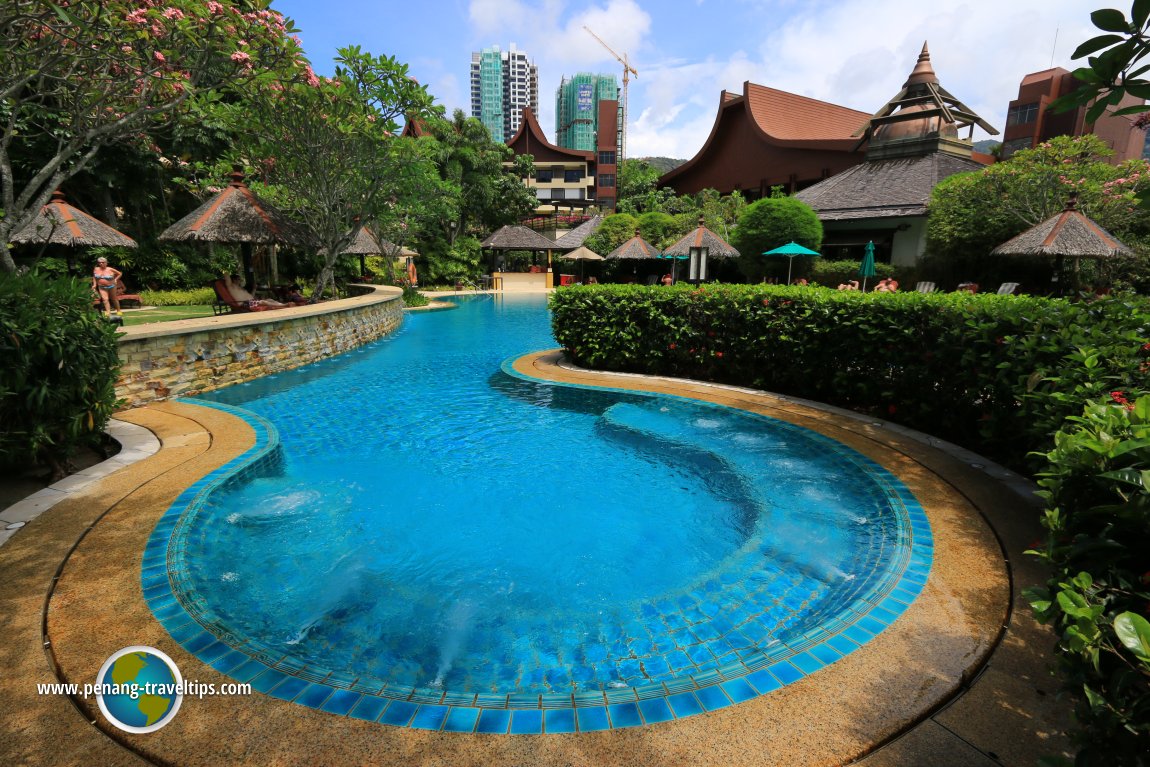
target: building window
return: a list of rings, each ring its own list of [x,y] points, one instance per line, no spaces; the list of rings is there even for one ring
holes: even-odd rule
[[[598,186],[602,188],[613,188],[616,184],[616,178],[615,174],[600,174],[598,178]]]
[[[616,165],[616,151],[600,151],[598,154],[598,165]]]
[[[1007,126],[1031,124],[1037,121],[1039,109],[1039,105],[1036,101],[1035,103],[1024,104],[1010,107],[1008,111]]]
[[[552,182],[553,178],[553,171],[549,170],[537,170],[535,173],[536,182]]]
[[[581,169],[576,169],[572,170],[564,170],[564,182],[571,183],[580,181],[584,176],[584,171]]]

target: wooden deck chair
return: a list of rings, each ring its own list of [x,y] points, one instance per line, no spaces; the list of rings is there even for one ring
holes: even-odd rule
[[[218,300],[213,305],[213,312],[217,315],[232,313],[240,313],[258,311],[266,311],[270,308],[261,306],[251,307],[245,302],[240,302],[233,298],[224,280],[220,279],[214,282],[213,286]]]

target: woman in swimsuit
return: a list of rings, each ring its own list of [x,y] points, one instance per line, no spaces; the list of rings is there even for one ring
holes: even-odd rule
[[[117,284],[123,273],[109,266],[106,257],[99,257],[93,273],[93,288],[100,297],[106,315],[112,317],[112,306],[114,306],[116,315],[122,316],[118,298]]]

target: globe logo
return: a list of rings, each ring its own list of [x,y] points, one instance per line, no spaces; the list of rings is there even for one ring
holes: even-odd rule
[[[144,646],[129,646],[118,651],[109,657],[100,669],[95,685],[97,704],[108,721],[116,727],[127,732],[143,734],[159,730],[173,719],[181,706],[183,698],[183,680],[177,667],[170,657],[155,648]]]

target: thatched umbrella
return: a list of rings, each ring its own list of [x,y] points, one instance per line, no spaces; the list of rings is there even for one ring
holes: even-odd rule
[[[705,226],[703,216],[699,216],[697,227],[671,246],[664,250],[664,256],[678,258],[690,257],[692,250],[698,254],[697,259],[691,266],[694,271],[692,279],[705,280],[706,259],[739,257],[739,251]]]
[[[497,251],[521,250],[536,251],[543,251],[547,253],[548,269],[551,264],[551,252],[556,246],[555,242],[527,227],[519,225],[507,225],[502,227],[487,238],[481,244],[482,248],[488,250],[493,254]]]
[[[288,244],[303,245],[312,243],[312,238],[284,214],[254,194],[244,182],[244,174],[240,166],[234,166],[230,182],[226,188],[186,216],[170,226],[158,238],[162,240],[208,242],[241,245],[245,283],[250,285],[254,278],[251,263],[251,245],[256,244]]]
[[[400,259],[404,260],[404,268],[407,276],[407,280],[414,286],[418,283],[417,273],[414,259],[419,256],[418,252],[410,248],[396,244],[386,239],[378,238],[379,245],[382,249],[382,255],[398,260]]]
[[[630,260],[647,259],[656,259],[660,252],[640,236],[639,229],[636,229],[634,236],[606,256],[607,259],[626,259]]]
[[[341,253],[345,255],[358,255],[360,264],[360,275],[366,275],[366,264],[365,259],[367,255],[383,255],[383,247],[365,226],[361,226],[352,241]]]
[[[1130,249],[1089,218],[1077,210],[1077,193],[1071,193],[1063,211],[1013,238],[994,249],[991,254],[1014,256],[1055,256],[1061,264],[1061,259],[1069,257],[1074,259],[1074,286],[1077,291],[1080,258],[1103,259],[1132,255]]]
[[[22,244],[61,245],[69,248],[86,247],[120,247],[137,248],[136,241],[66,202],[61,191],[56,190],[48,204],[43,206],[31,222],[10,238],[12,243]],[[69,271],[72,267],[72,256],[68,254]]]

